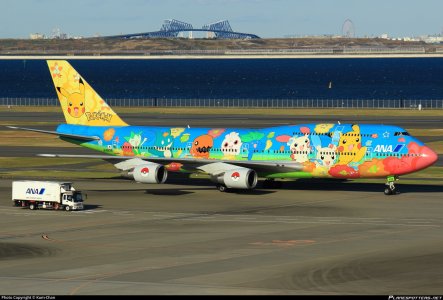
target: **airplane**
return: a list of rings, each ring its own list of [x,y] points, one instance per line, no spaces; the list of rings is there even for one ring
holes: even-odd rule
[[[265,179],[263,187],[276,187],[278,183],[275,179],[320,178],[352,179],[365,178],[386,178],[385,195],[392,195],[398,193],[394,183],[400,176],[427,168],[437,161],[437,154],[430,148],[400,127],[387,125],[325,123],[292,125],[255,129],[235,128],[231,127],[215,128],[132,126],[123,121],[74,68],[66,60],[48,60],[47,63],[67,124],[61,124],[53,131],[14,127],[10,128],[57,135],[62,140],[104,153],[99,155],[81,155],[39,154],[46,157],[83,158],[97,158],[110,162],[136,182],[161,184],[165,182],[169,172],[192,173],[196,172],[208,174],[219,190],[223,192],[233,189],[255,189],[259,177]]]

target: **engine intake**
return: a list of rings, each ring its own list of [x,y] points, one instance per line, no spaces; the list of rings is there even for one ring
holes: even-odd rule
[[[254,170],[246,168],[240,168],[227,171],[221,176],[217,177],[211,179],[217,183],[224,184],[227,188],[242,189],[252,189],[256,186],[258,178],[257,174]]]
[[[146,164],[140,165],[135,167],[132,173],[132,175],[135,181],[142,183],[163,183],[166,181],[167,177],[167,171],[163,165],[152,163],[148,163]]]

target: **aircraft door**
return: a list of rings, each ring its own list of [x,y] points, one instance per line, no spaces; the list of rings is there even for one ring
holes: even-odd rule
[[[332,133],[332,137],[331,144],[336,145],[336,147],[339,143],[341,134],[344,128],[344,126],[337,126],[333,132]]]
[[[371,161],[373,158],[373,154],[372,147],[367,147],[367,150],[365,154],[364,159],[366,161]]]
[[[244,143],[241,148],[241,156],[242,158],[246,158],[247,160],[249,153],[249,144],[245,143]]]
[[[192,142],[187,142],[186,147],[184,152],[185,156],[191,156],[190,151],[190,150],[192,147]]]

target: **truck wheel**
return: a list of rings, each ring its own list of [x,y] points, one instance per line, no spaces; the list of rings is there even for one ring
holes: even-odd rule
[[[35,210],[35,204],[33,203],[32,202],[29,206],[30,210]]]
[[[70,211],[71,207],[70,209],[70,206],[66,205],[68,206],[65,206],[65,209],[66,211]]]

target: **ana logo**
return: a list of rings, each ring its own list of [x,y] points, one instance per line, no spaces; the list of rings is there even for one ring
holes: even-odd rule
[[[34,194],[43,195],[45,191],[45,188],[37,189],[39,188],[29,188],[26,190],[26,194]]]
[[[231,176],[232,180],[237,181],[238,181],[240,176],[239,172],[233,172]]]
[[[147,167],[143,167],[145,168],[142,168],[140,172],[142,176],[148,176],[149,172],[149,168]]]
[[[374,152],[393,152],[392,149],[392,145],[378,145],[374,148]]]
[[[395,153],[399,152],[404,146],[404,144],[400,144],[396,145],[396,146],[393,151]]]
[[[404,146],[404,144],[397,144],[393,150],[393,145],[378,145],[374,148],[374,152],[388,152],[392,153],[392,152],[396,153],[402,150]]]

